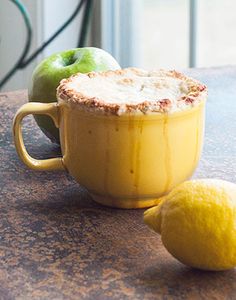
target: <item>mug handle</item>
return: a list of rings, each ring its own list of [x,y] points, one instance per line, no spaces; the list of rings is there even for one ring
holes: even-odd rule
[[[24,163],[26,165],[30,168],[36,170],[44,171],[53,170],[65,170],[65,166],[64,166],[62,157],[39,160],[34,158],[29,155],[26,149],[23,141],[21,123],[24,117],[30,114],[42,114],[50,116],[53,120],[57,129],[59,126],[59,109],[57,103],[42,103],[33,102],[25,104],[17,111],[13,121],[13,134],[16,150],[19,156]]]

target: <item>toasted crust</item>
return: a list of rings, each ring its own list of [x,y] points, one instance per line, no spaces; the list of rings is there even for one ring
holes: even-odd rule
[[[64,101],[78,106],[79,108],[91,111],[96,111],[105,114],[112,114],[119,115],[129,113],[141,113],[145,114],[149,112],[162,113],[169,113],[177,111],[185,110],[197,105],[206,99],[207,95],[207,87],[198,81],[173,70],[169,71],[160,70],[156,71],[147,71],[135,68],[127,68],[119,70],[100,72],[91,72],[86,74],[78,73],[72,76],[67,79],[63,79],[57,89],[57,95],[58,101]],[[174,97],[171,93],[169,97],[162,97],[163,91],[168,94],[168,88],[171,92],[174,84],[175,92]],[[118,93],[122,90],[122,97],[116,101],[116,92]],[[113,88],[112,92],[105,87],[111,83]],[[110,102],[109,93],[113,94]],[[134,102],[136,94],[138,100]],[[128,101],[131,97],[134,101]],[[144,92],[148,87],[148,92]],[[101,95],[101,90],[103,93],[103,98]],[[139,102],[138,96],[141,97]],[[99,86],[97,82],[99,79]],[[124,100],[122,98],[124,93]],[[150,91],[151,95],[149,100]]]

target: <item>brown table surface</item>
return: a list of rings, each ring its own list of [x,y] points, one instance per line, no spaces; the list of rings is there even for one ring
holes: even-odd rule
[[[27,101],[26,90],[0,94],[0,299],[154,299],[236,299],[236,270],[221,272],[204,272],[186,267],[170,256],[162,245],[160,237],[149,230],[142,222],[143,210],[125,210],[106,208],[94,203],[86,191],[64,172],[38,172],[27,169],[17,157],[12,140],[11,123],[17,108]],[[194,177],[216,177],[236,182],[236,67],[188,70],[187,73],[200,79],[209,86],[209,99],[207,104],[205,144],[201,161]],[[27,117],[24,126],[25,142],[30,153],[36,157],[45,158],[61,154],[58,147],[50,143],[37,128],[32,118]]]

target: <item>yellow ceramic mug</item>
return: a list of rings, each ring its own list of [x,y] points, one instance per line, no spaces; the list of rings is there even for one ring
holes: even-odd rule
[[[44,104],[40,103],[29,103],[22,106],[18,111],[15,117],[13,126],[16,149],[23,162],[29,167],[36,170],[66,170],[82,185],[87,188],[95,201],[110,206],[124,208],[135,208],[148,207],[156,204],[159,197],[172,189],[176,185],[190,177],[197,165],[202,147],[204,126],[204,111],[205,101],[190,109],[172,113],[129,115],[101,115],[88,111],[84,111],[65,101],[61,101],[57,103]],[[23,143],[21,128],[21,121],[28,114],[44,114],[50,116],[59,129],[62,149],[62,157],[43,160],[34,159],[28,154]]]

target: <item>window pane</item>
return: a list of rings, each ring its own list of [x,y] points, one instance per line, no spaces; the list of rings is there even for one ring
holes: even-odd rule
[[[198,16],[199,20],[198,35],[198,66],[212,66],[217,65],[236,64],[236,1],[232,0],[224,0],[226,1],[218,0],[199,0],[199,11]]]
[[[140,17],[141,15],[140,38],[140,66],[148,69],[163,68],[183,68],[188,66],[188,50],[189,42],[188,44],[189,20],[189,0],[141,0],[141,10]]]

